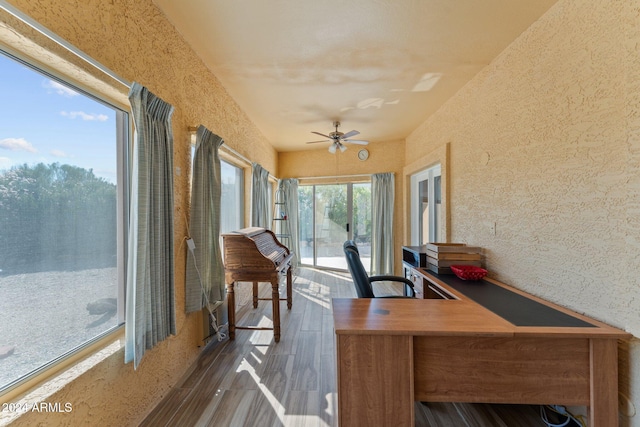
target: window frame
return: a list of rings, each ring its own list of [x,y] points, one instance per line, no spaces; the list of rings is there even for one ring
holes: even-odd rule
[[[0,396],[4,399],[9,400],[25,392],[84,358],[102,349],[124,335],[128,237],[128,232],[132,167],[130,159],[133,146],[133,118],[130,108],[124,108],[121,97],[114,99],[88,87],[80,83],[78,79],[58,71],[49,65],[25,53],[20,52],[6,45],[0,39],[0,54],[29,68],[34,72],[72,89],[78,93],[113,110],[115,114],[116,172],[116,204],[117,208],[116,225],[117,241],[116,245],[117,295],[116,325],[96,335],[92,338],[54,358],[25,375],[5,385],[0,385]],[[110,85],[109,79],[104,78],[104,85]],[[116,89],[112,88],[115,94]]]
[[[224,158],[221,158],[221,169],[222,167],[222,163],[224,163],[235,169],[236,177],[239,181],[238,185],[239,185],[238,203],[237,207],[239,211],[236,219],[238,220],[239,228],[240,229],[244,228],[245,220],[245,172],[243,167],[236,164],[232,161],[228,160]],[[236,230],[223,231],[221,226],[221,233]],[[221,215],[222,217],[222,210]],[[221,221],[222,224],[222,218]]]
[[[410,208],[411,212],[410,218],[411,224],[411,244],[417,246],[422,245],[444,239],[438,238],[438,234],[441,229],[442,213],[441,211],[440,223],[436,214],[437,205],[434,183],[436,177],[442,177],[442,166],[438,164],[412,174],[410,179],[411,183],[411,204]],[[422,240],[424,225],[421,220],[420,209],[420,191],[419,184],[424,181],[427,181],[429,206],[428,207],[428,216],[429,220],[428,227],[428,243]],[[439,193],[442,194],[442,186]]]

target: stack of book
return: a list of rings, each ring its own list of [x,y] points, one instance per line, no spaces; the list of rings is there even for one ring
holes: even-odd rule
[[[426,245],[427,263],[427,269],[439,274],[453,274],[450,268],[451,265],[471,265],[481,267],[481,247],[469,246],[462,243],[430,243]]]

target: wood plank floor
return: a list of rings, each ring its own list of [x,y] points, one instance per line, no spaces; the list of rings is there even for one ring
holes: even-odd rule
[[[236,341],[225,341],[208,345],[183,379],[143,421],[140,426],[294,426],[315,427],[336,426],[336,381],[333,325],[330,304],[331,298],[356,297],[349,275],[306,268],[297,268],[294,284],[293,306],[290,312],[282,302],[281,315],[282,336],[279,343],[274,343],[272,331],[236,330]],[[416,403],[416,425],[438,427],[530,427],[542,425],[537,407],[510,405]],[[271,326],[271,302],[262,300],[256,310],[251,307],[250,283],[237,285],[238,325]],[[261,284],[261,294],[269,296],[270,284]]]

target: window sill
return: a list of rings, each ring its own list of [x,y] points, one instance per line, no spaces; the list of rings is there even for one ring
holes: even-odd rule
[[[7,390],[0,396],[2,407],[0,407],[0,426],[8,425],[17,419],[25,412],[30,412],[34,405],[46,402],[49,398],[68,384],[106,359],[124,348],[124,324],[117,329],[91,344],[49,368]]]

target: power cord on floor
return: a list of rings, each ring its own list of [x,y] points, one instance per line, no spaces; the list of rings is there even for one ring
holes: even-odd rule
[[[586,422],[584,421],[582,416],[575,416],[568,411],[564,406],[556,405],[545,405],[540,407],[540,413],[542,420],[547,427],[586,427]],[[554,418],[560,419],[561,421],[554,420],[553,422],[549,420],[549,415],[547,411],[549,411],[554,414]]]
[[[209,313],[211,320],[211,325],[219,342],[226,338],[226,334],[220,331],[221,328],[217,325],[217,320],[213,312],[213,310],[218,308],[222,303],[221,301],[216,302],[216,306],[212,307],[210,302],[206,291],[204,287],[201,275],[197,265],[195,253],[195,244],[192,238],[188,238],[186,241],[189,250],[192,254],[195,269],[197,273],[202,292],[205,299],[207,309]]]

